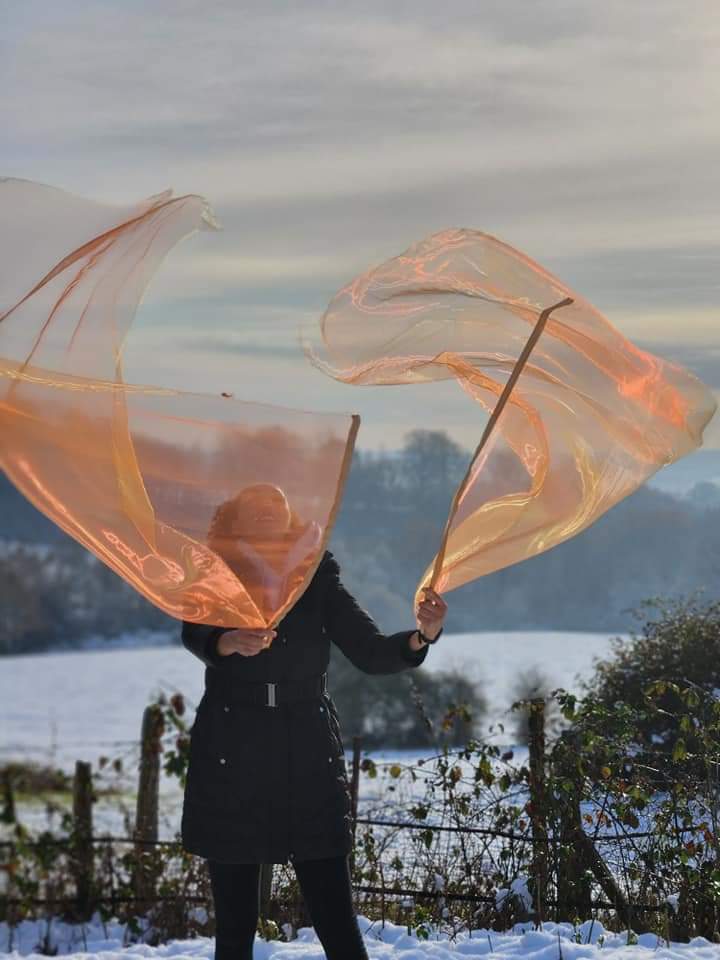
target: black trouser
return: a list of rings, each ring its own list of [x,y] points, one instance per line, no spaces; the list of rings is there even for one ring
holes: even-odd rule
[[[298,882],[316,933],[329,960],[369,960],[353,907],[350,875],[347,856],[293,862]],[[215,960],[252,960],[253,946],[258,920],[258,904],[259,864],[235,864],[207,860],[215,909],[216,927]]]

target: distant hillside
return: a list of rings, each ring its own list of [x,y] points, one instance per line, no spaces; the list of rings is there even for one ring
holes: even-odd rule
[[[710,449],[701,449],[675,463],[665,467],[649,481],[650,485],[667,492],[681,495],[689,492],[697,485],[703,483],[714,483],[720,486],[720,450]]]
[[[2,527],[0,534],[3,539],[31,543],[60,544],[69,541],[67,535],[41,513],[21,494],[4,473],[0,469],[0,517],[2,517]]]
[[[702,451],[683,462],[665,470],[655,485],[646,485],[578,536],[551,551],[481,579],[449,594],[448,631],[556,629],[626,633],[635,625],[630,611],[652,596],[681,597],[700,590],[708,597],[720,597],[720,487],[710,480],[720,468],[720,451]],[[330,546],[342,566],[344,582],[385,631],[403,629],[412,623],[411,603],[416,584],[439,541],[453,493],[467,466],[468,454],[441,432],[415,431],[401,451],[388,454],[356,453]],[[82,643],[89,637],[114,637],[152,629],[179,633],[179,624],[149,603],[113,572],[37,512],[4,477],[0,475],[0,514],[3,518],[0,549],[0,652],[37,650]],[[657,487],[670,483],[687,494],[681,498]]]

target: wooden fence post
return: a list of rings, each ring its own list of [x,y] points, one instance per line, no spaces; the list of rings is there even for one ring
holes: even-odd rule
[[[351,783],[350,790],[353,845],[350,854],[349,862],[351,876],[354,866],[355,843],[354,845],[356,828],[359,790],[359,780],[362,738],[359,736],[354,736],[352,740],[353,755],[352,756]]]
[[[14,790],[10,769],[6,767],[3,773],[2,789],[3,799],[3,808],[0,820],[5,823],[16,823],[16,812]]]
[[[570,784],[570,789],[558,789],[558,825],[560,837],[560,847],[557,865],[557,897],[556,922],[572,922],[577,918],[585,920],[592,916],[592,896],[591,885],[585,875],[588,865],[583,850],[583,843],[577,839],[584,834],[581,809],[583,779],[577,767],[576,758],[579,754],[579,745],[571,733],[563,737],[563,749],[557,770],[557,779]]]
[[[72,864],[76,888],[76,904],[78,915],[83,919],[89,919],[92,913],[91,896],[93,877],[92,810],[93,796],[91,764],[83,761],[76,761],[73,785],[73,853]]]
[[[568,855],[560,860],[560,874],[557,879],[558,891],[558,910],[573,911],[582,919],[589,919],[592,911],[592,891],[584,875],[586,871],[590,871],[605,895],[613,904],[619,918],[629,930],[632,926],[633,914],[631,905],[624,893],[618,885],[612,872],[583,828],[580,805],[582,794],[582,782],[573,758],[580,753],[571,736],[566,738],[566,746],[560,769],[561,775],[572,782],[573,787],[561,801],[560,806],[562,844],[568,849]],[[558,922],[575,920],[571,915],[562,916],[558,913]]]
[[[595,847],[591,839],[582,830],[576,836],[580,854],[585,860],[601,888],[610,901],[614,904],[617,914],[627,929],[633,929],[633,918],[631,906],[624,894],[617,884],[611,871]],[[636,923],[634,928],[636,932],[641,932]]]
[[[260,870],[259,887],[259,897],[258,901],[259,913],[261,919],[267,919],[270,917],[271,895],[274,864],[261,864]]]
[[[136,842],[133,882],[134,895],[139,899],[136,904],[137,914],[147,911],[155,895],[157,874],[156,861],[157,852],[152,845],[158,838],[158,816],[161,740],[165,728],[161,706],[153,704],[144,709],[141,736],[141,749],[134,838]]]
[[[532,871],[535,884],[534,898],[535,918],[537,923],[542,923],[546,915],[546,909],[548,878],[548,850],[547,805],[545,775],[545,698],[533,698],[530,702],[528,720],[529,742],[529,786],[533,843],[533,862]]]

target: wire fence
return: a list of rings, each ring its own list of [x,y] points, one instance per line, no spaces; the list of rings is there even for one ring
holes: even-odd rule
[[[208,904],[208,896],[182,888],[168,894],[156,863],[148,867],[144,851],[164,851],[171,856],[183,856],[181,840],[158,838],[160,762],[163,716],[157,705],[149,706],[143,716],[134,835],[95,835],[92,822],[93,783],[89,764],[77,761],[73,783],[72,829],[68,836],[0,840],[1,864],[8,875],[3,903],[7,909],[72,905],[75,915],[86,916],[95,905],[134,905],[146,909],[154,904]],[[640,842],[653,840],[657,833],[651,829],[584,833],[577,808],[569,810],[569,818],[556,830],[547,816],[547,787],[545,780],[544,701],[537,700],[531,730],[528,791],[530,806],[526,830],[411,820],[404,818],[358,815],[361,756],[361,739],[353,738],[352,775],[350,782],[353,835],[361,829],[383,830],[395,835],[416,833],[488,840],[482,854],[498,843],[500,860],[513,847],[531,847],[525,861],[532,884],[532,904],[505,890],[505,901],[513,903],[516,919],[544,919],[550,911],[577,910],[612,911],[629,927],[636,914],[667,912],[670,906],[634,896],[631,901],[598,848],[608,845],[637,851]],[[380,870],[381,883],[367,881],[361,874],[352,884],[357,895],[382,898],[382,902],[404,898],[416,901],[453,902],[499,908],[498,892],[413,886],[387,879]],[[54,895],[50,888],[43,897],[36,889],[16,890],[15,866],[23,850],[43,854],[51,849],[66,853],[74,888],[72,897]],[[100,849],[106,850],[105,857],[115,857],[115,847],[129,847],[133,855],[129,880],[117,890],[99,891],[93,883]],[[271,915],[274,864],[261,865],[260,910],[263,916]],[[680,837],[697,833],[702,824],[676,824],[676,832]],[[572,858],[557,852],[569,844],[575,848]],[[120,872],[112,865],[109,873],[113,878]],[[351,866],[358,849],[357,842],[351,856]],[[554,888],[549,879],[554,869]],[[568,886],[577,888],[569,896]],[[581,904],[578,891],[584,889]]]

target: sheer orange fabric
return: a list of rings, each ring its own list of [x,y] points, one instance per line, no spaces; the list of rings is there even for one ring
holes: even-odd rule
[[[215,396],[123,383],[121,351],[142,293],[163,258],[179,240],[200,229],[217,226],[205,201],[199,196],[172,197],[170,191],[125,208],[99,204],[44,185],[20,180],[0,180],[0,464],[10,479],[34,505],[157,606],[176,618],[227,626],[274,626],[303,590],[322,557],[338,507],[359,422],[351,415],[312,413]]]
[[[320,323],[321,347],[306,335],[307,358],[330,376],[350,384],[404,384],[453,378],[485,411],[494,412],[453,501],[439,549],[423,573],[415,598],[427,584],[442,593],[549,549],[582,531],[661,468],[697,448],[716,406],[711,392],[688,370],[635,347],[589,303],[521,252],[482,232],[464,229],[439,232],[353,280],[333,297]]]

